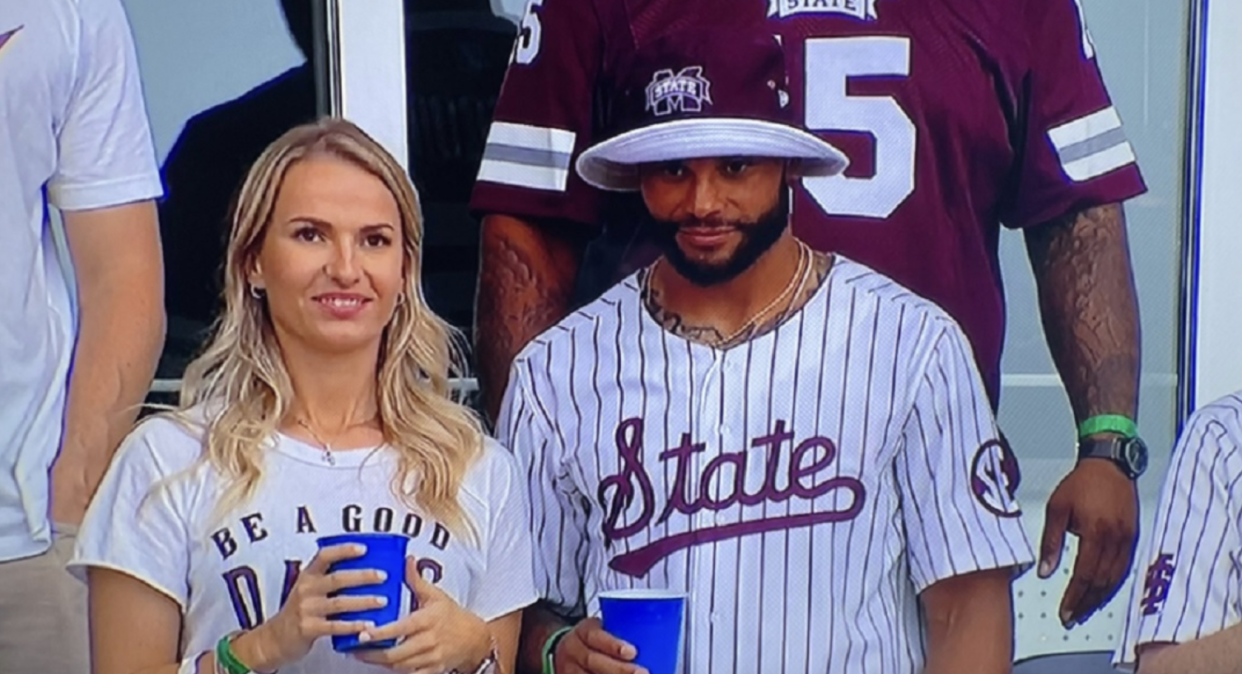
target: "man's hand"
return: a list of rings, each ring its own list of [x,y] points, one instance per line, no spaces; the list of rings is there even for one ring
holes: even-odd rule
[[[106,471],[107,465],[97,466],[87,457],[68,457],[62,454],[54,463],[50,473],[50,495],[51,501],[49,513],[52,522],[61,525],[79,526],[83,520],[99,478]]]
[[[1107,459],[1088,458],[1082,460],[1057,487],[1048,502],[1042,539],[1038,576],[1047,579],[1059,567],[1066,531],[1079,537],[1079,547],[1071,578],[1061,603],[1059,616],[1066,629],[1082,623],[1112,598],[1129,572],[1137,540],[1138,500],[1135,484]]]
[[[646,670],[630,662],[637,656],[635,647],[616,638],[603,630],[599,619],[591,618],[581,622],[559,642],[553,655],[555,671],[559,674],[647,674]]]

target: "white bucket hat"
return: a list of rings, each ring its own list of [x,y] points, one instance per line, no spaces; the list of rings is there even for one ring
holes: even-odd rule
[[[620,118],[613,126],[619,133],[587,149],[578,159],[575,168],[584,181],[602,190],[633,191],[639,189],[638,166],[644,163],[715,157],[751,157],[797,159],[801,176],[830,176],[840,174],[849,164],[843,152],[791,123],[784,55],[779,43],[771,34],[733,29],[693,29],[659,39],[636,53],[625,84],[620,88],[616,110]]]

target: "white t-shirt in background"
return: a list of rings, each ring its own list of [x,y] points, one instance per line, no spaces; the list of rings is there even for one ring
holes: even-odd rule
[[[49,222],[48,205],[68,211],[114,206],[159,197],[162,191],[129,27],[120,0],[5,0],[0,6],[0,241],[0,433],[0,561],[39,555],[50,546],[48,471],[60,448],[68,377],[77,322],[66,277],[67,260],[60,259]]]
[[[211,650],[222,635],[251,627],[276,614],[298,571],[316,555],[318,537],[348,532],[401,531],[410,536],[407,553],[419,559],[424,575],[461,605],[488,621],[533,603],[532,545],[524,485],[510,454],[489,438],[482,456],[468,472],[458,497],[476,529],[479,545],[449,533],[440,523],[405,506],[390,490],[398,456],[390,449],[333,451],[334,465],[329,465],[321,449],[279,434],[265,454],[264,479],[255,498],[219,518],[214,508],[224,491],[219,473],[199,462],[202,435],[166,417],[142,422],[121,447],[81,527],[71,569],[81,575],[85,566],[107,567],[130,574],[174,599],[183,611],[183,655]],[[333,652],[329,638],[321,639],[301,663],[280,668],[283,674],[340,674],[387,671]],[[403,596],[402,613],[410,606],[408,589]]]

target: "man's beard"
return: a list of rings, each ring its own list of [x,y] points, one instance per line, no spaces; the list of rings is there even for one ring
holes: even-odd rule
[[[708,287],[732,280],[747,270],[776,243],[789,225],[789,189],[782,184],[778,204],[752,222],[732,222],[723,224],[736,227],[743,239],[728,260],[717,263],[700,263],[689,259],[677,244],[676,235],[684,223],[656,219],[648,213],[644,225],[653,234],[653,238],[668,262],[678,274],[696,286]]]

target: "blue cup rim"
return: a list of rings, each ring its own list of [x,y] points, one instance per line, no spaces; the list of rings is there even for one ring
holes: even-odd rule
[[[371,532],[369,533],[347,533],[322,536],[316,539],[318,545],[324,547],[326,543],[330,545],[336,544],[336,541],[370,540],[393,539],[410,539],[410,537],[404,534],[394,533]]]
[[[643,588],[641,589],[628,589],[601,591],[598,596],[602,600],[639,601],[660,601],[685,600],[689,593],[670,590]]]

